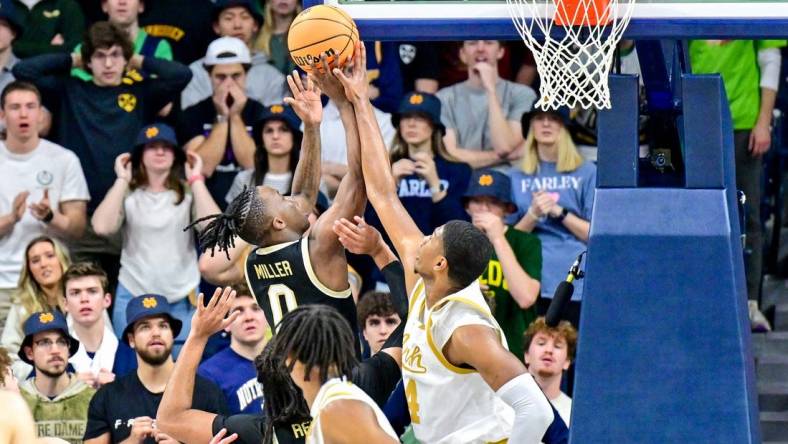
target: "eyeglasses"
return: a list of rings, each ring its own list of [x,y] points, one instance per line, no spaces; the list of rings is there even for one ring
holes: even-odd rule
[[[124,52],[116,50],[109,53],[96,52],[91,56],[91,60],[99,62],[104,62],[107,60],[117,60],[125,57],[123,53]]]
[[[60,338],[54,341],[50,339],[42,339],[34,342],[36,346],[46,349],[51,349],[54,344],[61,348],[69,348],[69,343],[65,338]]]

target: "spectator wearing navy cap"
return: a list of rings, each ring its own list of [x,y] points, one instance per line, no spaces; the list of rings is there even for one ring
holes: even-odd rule
[[[146,126],[139,132],[133,152],[119,155],[115,163],[116,181],[93,215],[92,222],[95,232],[101,235],[110,235],[121,230],[123,237],[121,264],[113,312],[114,331],[119,337],[127,323],[124,314],[128,303],[134,296],[150,292],[164,295],[172,305],[172,315],[189,325],[194,308],[190,300],[195,298],[200,279],[193,233],[183,230],[191,221],[219,211],[205,184],[200,155],[193,153],[186,153],[178,146],[173,128],[159,123]],[[182,337],[177,338],[179,346],[185,339],[186,331]]]
[[[69,335],[66,319],[58,311],[34,312],[25,322],[23,327],[25,336],[18,354],[21,359],[35,368],[35,376],[22,382],[20,386],[20,391],[33,415],[39,437],[59,437],[71,443],[80,443],[86,426],[88,405],[96,391],[77,378],[75,374],[68,371],[68,359],[78,351],[79,342]]]
[[[254,41],[263,22],[263,17],[254,1],[247,0],[218,0],[214,2],[212,27],[214,32],[220,37],[233,37],[241,40],[249,50],[251,57],[247,69],[245,87],[246,95],[251,98],[265,105],[280,103],[287,92],[284,75],[269,63],[269,58],[264,52],[257,52],[253,51]],[[181,108],[185,109],[211,96],[213,92],[210,76],[211,68],[204,57],[190,64],[190,68],[193,74],[192,80],[181,95]]]
[[[495,317],[505,335],[511,351],[522,360],[523,356],[523,334],[532,321],[536,319],[535,304],[539,296],[542,261],[541,243],[536,235],[517,230],[505,223],[505,218],[517,210],[512,198],[511,179],[503,173],[490,169],[483,169],[475,172],[464,196],[465,206],[473,224],[487,236],[494,248],[494,252],[486,269],[480,277],[480,284],[492,308]]]
[[[445,129],[440,120],[441,110],[441,103],[437,97],[431,94],[413,92],[405,96],[401,103],[397,113],[392,116],[392,121],[397,128],[390,152],[393,173],[398,186],[399,198],[422,232],[429,232],[451,220],[458,219],[467,220],[467,215],[463,208],[462,197],[468,185],[472,170],[467,164],[461,163],[447,151],[442,139]],[[368,215],[368,223],[373,224],[383,232],[377,219],[370,208]]]
[[[265,108],[261,117],[253,126],[253,134],[256,145],[254,169],[241,171],[235,178],[226,198],[226,203],[230,202],[243,191],[244,187],[254,187],[262,184],[273,188],[283,195],[289,195],[294,172],[298,163],[301,143],[303,135],[300,129],[301,121],[289,105],[282,104],[275,104]]]
[[[254,168],[255,143],[251,134],[252,124],[258,120],[263,113],[264,107],[260,102],[248,97],[245,91],[248,70],[251,62],[249,50],[242,40],[232,37],[222,37],[209,44],[204,63],[210,74],[213,94],[183,111],[178,126],[178,135],[186,150],[200,154],[204,160],[203,173],[209,178],[207,183],[213,197],[223,209],[226,205],[225,198],[237,173],[244,169]]]
[[[152,294],[146,294],[134,298],[128,302],[125,315],[127,322],[120,339],[135,350],[138,363],[136,371],[101,387],[90,403],[87,428],[83,438],[86,444],[131,442],[148,444],[177,442],[157,428],[155,419],[160,401],[174,367],[172,355],[174,340],[182,330],[182,322],[171,314],[173,309],[164,296]],[[197,376],[193,399],[194,408],[216,413],[226,413],[226,406],[222,392],[213,383]]]
[[[567,129],[569,118],[569,110],[565,108],[546,111],[538,108],[522,116],[522,131],[526,136],[522,166],[511,173],[515,201],[519,209],[515,220],[519,220],[515,227],[520,230],[535,233],[542,242],[543,266],[541,297],[537,304],[537,310],[540,316],[545,314],[558,284],[565,279],[566,273],[577,256],[587,248],[596,179],[596,165],[584,160],[577,150]],[[566,313],[566,319],[578,328],[583,286],[577,285]]]

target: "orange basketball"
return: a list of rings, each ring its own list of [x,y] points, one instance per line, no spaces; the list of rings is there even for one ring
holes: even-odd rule
[[[295,18],[290,27],[288,34],[288,48],[292,59],[300,68],[307,72],[311,71],[312,64],[319,62],[321,55],[325,54],[330,67],[342,67],[353,54],[355,45],[359,38],[357,27],[350,16],[339,8],[327,5],[317,5],[304,10]]]

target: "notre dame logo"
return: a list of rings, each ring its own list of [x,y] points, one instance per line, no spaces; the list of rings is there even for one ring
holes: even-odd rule
[[[118,103],[117,101],[119,107],[127,112],[132,112],[136,108],[137,102],[137,98],[133,94],[127,93],[123,93],[118,96]]]

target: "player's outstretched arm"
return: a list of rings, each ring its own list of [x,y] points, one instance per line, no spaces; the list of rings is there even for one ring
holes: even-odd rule
[[[327,284],[333,279],[344,276],[345,269],[341,274],[339,268],[346,268],[346,260],[342,246],[333,230],[334,221],[363,213],[366,203],[366,195],[361,168],[360,142],[353,107],[345,96],[341,83],[331,72],[324,57],[322,70],[314,69],[309,76],[337,106],[346,136],[348,171],[342,179],[332,205],[319,217],[310,233],[310,255],[312,259],[321,258],[326,266],[316,268],[315,271],[322,282]],[[336,261],[326,261],[327,258],[342,258]]]
[[[285,103],[290,105],[302,121],[304,126],[300,158],[295,170],[290,194],[297,198],[304,213],[311,212],[314,208],[319,190],[321,171],[321,157],[320,126],[322,119],[322,105],[320,97],[321,93],[320,88],[309,79],[304,84],[296,70],[287,77],[287,81],[293,96],[284,99]]]
[[[236,236],[233,246],[226,250],[226,254],[214,254],[210,251],[205,251],[200,255],[198,264],[200,273],[207,281],[215,285],[232,285],[244,281],[245,261],[246,252],[251,248],[249,244]]]
[[[179,442],[208,442],[213,438],[212,425],[216,414],[191,408],[197,370],[203,352],[210,336],[230,325],[239,316],[237,311],[226,317],[237,294],[227,286],[223,291],[218,287],[207,306],[204,305],[204,297],[202,293],[198,296],[197,307],[192,319],[191,329],[169,380],[157,413],[157,423],[159,428]]]
[[[356,45],[354,54],[360,56],[354,65],[352,75],[348,76],[335,68],[334,73],[342,82],[346,95],[354,107],[362,149],[362,168],[368,197],[379,216],[387,233],[392,240],[405,268],[408,288],[412,288],[417,278],[413,270],[414,255],[423,235],[398,198],[396,183],[392,173],[387,151],[368,94],[368,83],[366,73],[366,52],[362,41]]]
[[[515,422],[509,441],[513,443],[538,444],[553,421],[553,411],[548,400],[523,364],[501,344],[498,335],[492,328],[481,325],[466,325],[456,329],[444,347],[445,358],[456,365],[467,364],[477,370],[482,377],[497,395],[515,410]]]
[[[320,424],[324,439],[327,444],[365,444],[370,443],[393,444],[399,442],[387,434],[379,425],[374,412],[369,406],[360,401],[352,400],[337,400],[326,406],[320,413]],[[352,417],[352,421],[347,420]]]

